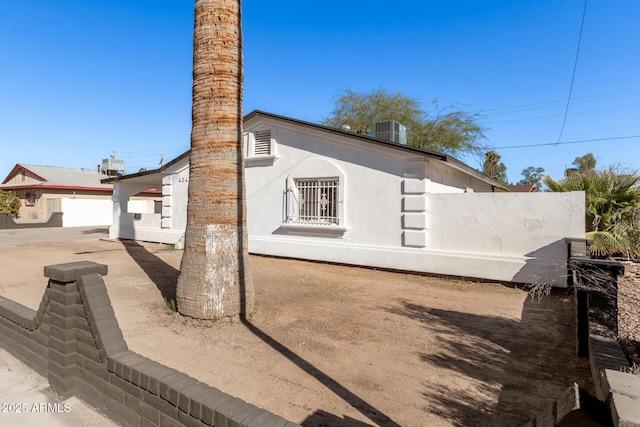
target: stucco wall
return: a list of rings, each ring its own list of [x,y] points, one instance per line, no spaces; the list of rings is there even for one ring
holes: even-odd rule
[[[81,199],[61,198],[61,206],[63,214],[63,227],[91,226],[108,225],[112,224],[113,220],[113,202],[109,199]]]
[[[585,205],[583,192],[553,193],[478,193],[456,194],[429,194],[427,202],[427,248],[464,261],[465,276],[483,277],[520,282],[529,282],[538,278],[558,276],[558,286],[566,286],[566,272],[567,248],[564,238],[584,238],[585,223],[584,214]],[[491,265],[491,273],[486,272]]]
[[[186,228],[188,188],[189,176],[189,167],[186,161],[172,173],[163,176],[162,181],[162,228],[167,229],[180,230],[184,231]]]
[[[434,159],[429,159],[427,162],[427,177],[431,179],[431,187],[429,191],[435,193],[462,193],[468,188],[476,192],[492,192],[492,186],[489,184],[462,173],[454,168],[450,165],[446,165],[442,162]]]
[[[275,143],[270,156],[245,158],[245,170],[249,251],[254,253],[431,273],[507,281],[526,282],[539,278],[554,280],[557,286],[566,286],[566,247],[563,240],[568,237],[584,237],[584,195],[553,193],[492,193],[490,184],[461,170],[458,166],[408,151],[395,149],[296,125],[267,120],[259,120],[247,124],[245,131],[268,128]],[[162,178],[163,186],[162,230],[136,228],[131,221],[112,226],[110,233],[112,237],[179,243],[186,225],[188,170],[186,163]],[[291,199],[288,192],[296,178],[339,180],[338,207],[339,224],[319,226],[287,223],[287,215],[291,213]],[[130,185],[126,180],[116,184],[116,193],[136,194],[117,187]]]
[[[301,236],[313,241],[324,242],[327,238],[308,231],[295,231],[282,226],[288,181],[298,178],[320,177],[319,169],[324,168],[326,178],[340,177],[341,196],[340,208],[344,213],[339,225],[348,227],[349,231],[340,236],[341,240],[362,245],[401,246],[403,236],[399,233],[402,208],[402,182],[407,179],[428,177],[429,191],[441,191],[462,192],[466,186],[475,186],[476,191],[486,190],[488,186],[478,180],[463,178],[453,179],[461,173],[451,170],[449,176],[445,176],[441,168],[435,166],[423,156],[362,142],[311,131],[295,126],[258,122],[246,127],[246,131],[270,125],[272,136],[276,141],[276,160],[271,164],[253,164],[247,160],[245,174],[248,204],[247,217],[250,238],[271,238],[284,235]],[[451,187],[455,183],[461,187]]]
[[[421,231],[426,237],[425,247],[407,247],[402,244],[399,212],[367,212],[371,223],[376,225],[369,233],[374,240],[378,229],[394,229],[394,234],[386,244],[364,244],[351,235],[352,229],[346,232],[344,238],[312,237],[302,235],[262,234],[250,231],[249,250],[254,253],[311,259],[429,273],[523,283],[548,280],[558,287],[566,287],[566,272],[567,249],[564,237],[584,237],[584,194],[577,193],[492,193],[432,194],[424,195],[427,207],[425,230]]]
[[[129,200],[127,206],[127,213],[151,214],[155,213],[155,201],[152,199],[136,199],[134,200]]]
[[[303,258],[423,272],[507,281],[553,280],[557,286],[566,286],[566,237],[584,237],[584,195],[580,193],[490,193],[491,186],[440,162],[371,146],[357,145],[349,141],[326,139],[316,133],[306,133],[294,128],[274,127],[271,134],[277,141],[277,158],[273,164],[248,164],[246,171],[249,243],[249,250],[254,253]],[[344,213],[339,225],[347,228],[344,232],[328,227],[294,227],[283,224],[287,183],[291,178],[320,177],[340,177],[342,209]],[[463,193],[468,187],[475,192]]]

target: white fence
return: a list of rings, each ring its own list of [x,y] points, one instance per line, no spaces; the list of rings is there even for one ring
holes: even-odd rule
[[[63,227],[92,226],[108,226],[112,224],[113,220],[113,202],[109,199],[81,199],[61,198],[61,209],[63,213]]]
[[[403,233],[400,213],[372,218],[372,212],[355,211],[350,222],[351,229],[344,234],[344,238],[327,238],[306,229],[297,234],[276,233],[249,235],[249,249],[252,253],[299,258],[463,277],[523,283],[541,280],[549,281],[559,287],[566,287],[567,238],[584,238],[585,214],[584,192],[567,193],[429,193],[414,197],[424,197],[425,214],[424,243],[419,247],[402,246],[399,236]],[[395,228],[398,244],[384,242],[385,235],[379,230]],[[355,229],[367,231],[368,243],[355,236]],[[256,221],[249,214],[247,222]]]
[[[155,204],[155,200],[151,199],[146,199],[142,200],[129,200],[127,203],[127,213],[154,214]]]
[[[555,281],[558,286],[565,286],[567,251],[566,238],[585,238],[585,205],[583,192],[561,193],[542,193],[478,193],[456,194],[429,194],[427,198],[428,210],[427,247],[430,252],[440,252],[444,259],[438,269],[450,271],[435,271],[449,274],[521,282],[529,282],[541,279]]]

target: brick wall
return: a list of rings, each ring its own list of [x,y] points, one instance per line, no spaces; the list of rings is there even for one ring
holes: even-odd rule
[[[282,427],[293,427],[297,425],[225,393],[183,373],[129,350],[117,322],[102,276],[107,274],[107,266],[86,261],[45,267],[44,272],[49,281],[39,309],[35,311],[0,296],[0,345],[49,380],[52,389],[64,398],[75,395],[124,426],[151,426]]]
[[[17,222],[8,214],[0,211],[0,229],[11,229],[34,228],[62,227],[63,223],[62,219],[63,217],[63,212],[55,212],[50,215],[46,222]]]

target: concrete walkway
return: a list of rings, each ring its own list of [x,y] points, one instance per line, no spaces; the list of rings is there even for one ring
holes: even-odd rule
[[[17,247],[58,244],[95,240],[103,238],[108,238],[108,226],[91,226],[89,227],[71,227],[65,228],[61,227],[51,228],[39,228],[4,230],[0,230],[0,249],[5,249]]]
[[[50,389],[47,379],[41,376],[14,357],[4,349],[0,348],[0,426],[25,427],[40,426],[55,427],[114,426],[118,425],[77,398],[73,397],[63,401],[58,398]]]

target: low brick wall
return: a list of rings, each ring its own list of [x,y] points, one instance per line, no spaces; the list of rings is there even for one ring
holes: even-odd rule
[[[0,345],[49,380],[52,390],[65,398],[75,395],[104,413],[115,421],[125,426],[250,427],[293,427],[297,425],[278,416],[238,399],[182,373],[129,350],[117,322],[102,276],[107,274],[107,266],[86,261],[45,267],[44,272],[49,281],[39,309],[35,311],[0,296]]]
[[[8,214],[0,211],[0,229],[13,229],[36,228],[41,228],[62,227],[63,223],[62,219],[64,214],[61,212],[55,212],[50,215],[46,222],[17,222]]]

